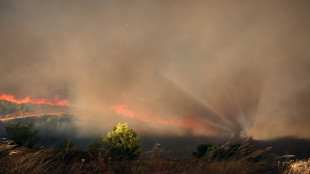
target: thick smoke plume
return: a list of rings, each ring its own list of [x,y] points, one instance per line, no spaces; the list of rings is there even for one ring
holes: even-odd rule
[[[86,136],[98,132],[109,130],[118,122],[126,122],[141,134],[190,135],[225,136],[243,131],[256,138],[261,139],[282,136],[293,136],[309,138],[310,105],[310,51],[309,47],[310,39],[310,1],[276,0],[248,1],[244,0],[232,1],[205,1],[201,0],[187,1],[140,1],[100,0],[86,1],[35,1],[27,2],[4,0],[0,2],[0,94],[12,94],[20,98],[28,96],[34,98],[51,98],[58,93],[61,100],[68,99],[73,104],[80,135]],[[152,122],[145,122],[118,114],[110,107],[128,105],[132,111],[140,113],[145,110],[164,120],[193,118],[202,125],[204,129],[178,127]]]

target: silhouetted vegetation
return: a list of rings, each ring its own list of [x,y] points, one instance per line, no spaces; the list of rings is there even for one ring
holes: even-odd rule
[[[75,137],[76,131],[76,127],[74,123],[74,116],[70,115],[65,115],[65,114],[60,116],[52,115],[43,115],[39,117],[31,117],[19,118],[11,120],[11,122],[19,123],[21,125],[27,125],[25,124],[30,123],[33,125],[32,129],[37,130],[38,130],[38,135],[42,138],[36,143],[39,145],[49,146],[53,146],[57,147],[61,141],[65,139],[76,140]],[[7,137],[5,126],[8,122],[0,122],[0,137]],[[84,144],[84,147],[87,146],[87,142],[81,141],[77,141],[77,146],[81,147],[80,144]]]
[[[33,148],[17,147],[4,143],[0,143],[0,169],[1,173],[31,173],[35,174],[48,173],[60,174],[61,173],[127,173],[137,174],[174,173],[191,173],[195,174],[206,173],[211,173],[213,174],[222,173],[255,174],[260,173],[281,173],[287,169],[291,164],[286,164],[278,166],[276,162],[250,162],[244,158],[232,160],[213,161],[207,162],[196,157],[176,158],[178,159],[158,156],[155,158],[141,158],[129,161],[127,160],[110,160],[103,157],[102,152],[85,151],[73,148],[64,152],[57,152],[50,148]]]
[[[234,143],[236,144],[230,144],[226,146],[220,146],[216,147],[215,145],[211,144],[201,144],[197,146],[197,151],[193,152],[193,156],[204,159],[205,160],[210,161],[215,160],[213,161],[232,160],[239,159],[245,157],[246,157],[252,153],[253,151],[248,144]],[[253,157],[255,158],[250,160],[255,160],[257,161],[262,157],[258,155],[258,156]]]
[[[10,122],[6,124],[5,127],[7,134],[8,139],[13,141],[19,146],[23,146],[32,147],[38,142],[40,138],[37,134],[38,134],[38,131],[36,130],[33,131],[32,129],[33,125],[31,123],[25,124],[27,125],[22,125],[19,123],[14,122]]]
[[[199,158],[203,157],[206,153],[206,152],[210,152],[213,151],[214,147],[214,145],[210,144],[201,144],[197,146],[197,152],[193,152],[193,155]]]
[[[59,145],[57,149],[59,151],[68,151],[70,149],[74,148],[75,146],[71,140],[68,140],[66,139],[62,141]]]
[[[11,122],[5,125],[8,133],[15,136],[7,136],[16,143],[4,139],[0,139],[0,173],[32,173],[36,174],[47,173],[138,173],[205,173],[238,173],[242,174],[255,173],[283,173],[284,171],[297,170],[295,164],[304,164],[305,169],[309,163],[304,161],[295,163],[288,161],[281,161],[281,164],[277,158],[267,158],[262,155],[269,152],[268,149],[258,150],[254,150],[247,142],[221,145],[217,146],[209,143],[198,145],[192,157],[173,157],[161,152],[162,148],[153,148],[150,153],[145,153],[143,157],[139,157],[141,150],[137,133],[133,130],[128,128],[126,124],[118,124],[112,131],[89,144],[89,151],[76,148],[73,142],[69,139],[65,139],[54,148],[49,148],[34,146],[37,141],[35,137],[37,136],[38,132],[32,130],[32,124],[24,124]],[[62,118],[52,117],[46,117],[39,118],[38,125],[42,127],[46,124],[53,126],[60,125],[59,121],[69,119],[69,115]]]
[[[92,142],[88,145],[91,152],[92,151],[99,151],[103,149],[102,145],[103,147],[103,142],[101,138],[97,140]]]

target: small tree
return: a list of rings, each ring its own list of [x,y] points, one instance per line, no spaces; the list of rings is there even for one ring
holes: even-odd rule
[[[5,125],[6,132],[7,134],[7,138],[15,142],[18,146],[22,146],[24,145],[28,147],[32,147],[33,146],[39,141],[40,137],[40,136],[36,135],[38,134],[38,131],[36,130],[32,131],[33,124],[29,123],[25,125],[21,125],[20,123],[13,122],[9,122],[9,123]]]
[[[130,160],[134,159],[138,157],[141,151],[141,149],[139,145],[139,139],[136,132],[131,129],[128,129],[128,128],[127,124],[121,124],[119,123],[112,131],[108,133],[106,137],[101,137],[103,144],[108,155],[112,157],[116,157],[120,159],[125,159],[123,158]]]

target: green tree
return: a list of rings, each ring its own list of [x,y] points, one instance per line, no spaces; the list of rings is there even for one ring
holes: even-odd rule
[[[128,128],[127,124],[121,124],[119,123],[116,128],[115,126],[112,131],[108,133],[106,137],[101,137],[103,144],[108,155],[112,157],[116,157],[120,159],[125,159],[132,160],[136,158],[140,155],[141,149],[139,145],[139,139],[136,132],[131,129],[128,129]]]
[[[30,123],[26,124],[27,125],[22,125],[19,123],[13,122],[9,122],[9,123],[5,125],[6,132],[7,134],[7,138],[15,142],[18,146],[22,146],[24,145],[28,147],[32,147],[33,146],[39,141],[40,137],[40,136],[37,135],[39,131],[35,130],[33,132],[32,127],[34,126]]]

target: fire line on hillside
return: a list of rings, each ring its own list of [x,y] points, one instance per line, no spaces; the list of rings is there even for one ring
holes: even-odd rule
[[[24,103],[41,104],[45,104],[53,106],[55,105],[62,106],[70,106],[69,102],[70,101],[66,99],[62,100],[59,100],[59,96],[60,95],[56,94],[53,99],[39,98],[41,99],[34,99],[28,96],[22,99],[16,99],[14,95],[10,94],[4,94],[0,95],[0,100],[5,100],[16,103],[20,104]]]
[[[115,105],[110,107],[110,109],[114,111],[116,114],[132,118],[145,122],[147,122],[161,124],[169,126],[186,128],[201,129],[203,128],[203,125],[196,120],[196,119],[192,117],[188,117],[184,119],[180,119],[176,120],[174,119],[166,120],[156,115],[155,115],[149,111],[140,112],[130,109],[128,104],[125,104],[121,105]]]

